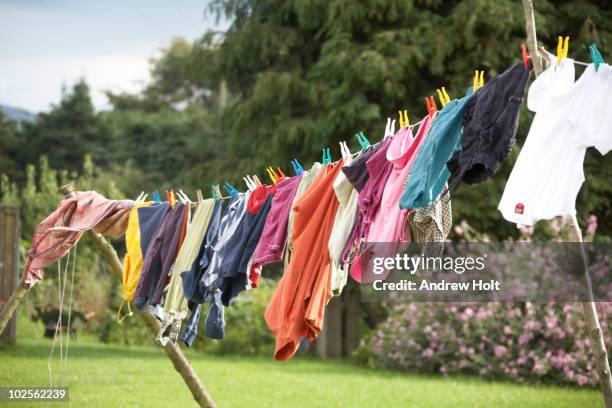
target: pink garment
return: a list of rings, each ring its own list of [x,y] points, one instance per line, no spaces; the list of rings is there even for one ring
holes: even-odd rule
[[[260,239],[254,253],[254,259],[251,267],[254,269],[264,265],[281,261],[287,240],[287,227],[289,215],[302,175],[285,178],[276,185],[276,193],[272,199],[271,208],[269,213]]]
[[[400,198],[403,193],[406,181],[417,156],[419,150],[432,122],[427,115],[420,124],[416,137],[412,137],[412,127],[403,128],[395,135],[388,149],[386,158],[392,165],[392,169],[383,191],[381,202],[368,233],[367,242],[383,242],[387,243],[398,242],[410,242],[409,230],[405,233],[406,219],[411,209],[400,209],[399,204]]]
[[[34,284],[44,278],[43,269],[63,257],[78,241],[84,232],[90,230],[116,238],[124,234],[127,226],[130,210],[134,203],[130,200],[110,200],[93,191],[77,192],[61,201],[57,209],[37,226],[33,235],[31,249],[29,250],[22,280],[24,287],[29,290]]]

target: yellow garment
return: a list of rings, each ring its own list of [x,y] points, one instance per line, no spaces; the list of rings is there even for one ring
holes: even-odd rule
[[[128,224],[125,236],[126,244],[126,253],[123,264],[123,299],[129,301],[133,301],[134,295],[143,265],[143,260],[140,242],[140,232],[138,216],[138,208],[143,207],[147,207],[153,204],[153,200],[134,204],[129,215]]]

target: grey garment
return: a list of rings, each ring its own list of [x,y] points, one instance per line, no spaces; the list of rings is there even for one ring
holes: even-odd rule
[[[212,297],[205,325],[205,336],[211,339],[223,339],[225,330],[224,311],[224,306],[222,303],[222,293],[220,290],[216,290]]]
[[[420,245],[423,253],[430,256],[439,256],[443,253],[444,245],[452,225],[452,212],[450,196],[448,192],[448,185],[445,185],[443,192],[432,204],[415,210],[411,223],[414,241]]]

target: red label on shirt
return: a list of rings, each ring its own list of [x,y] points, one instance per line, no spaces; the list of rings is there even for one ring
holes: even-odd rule
[[[517,203],[515,207],[515,213],[519,214],[523,214],[524,210],[524,204],[522,203]]]

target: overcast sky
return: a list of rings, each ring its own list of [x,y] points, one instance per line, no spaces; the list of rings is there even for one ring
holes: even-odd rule
[[[35,112],[48,110],[51,104],[57,104],[60,99],[62,84],[69,86],[83,76],[92,89],[92,98],[97,109],[104,109],[108,103],[102,93],[103,89],[130,91],[138,91],[149,78],[148,60],[159,49],[168,45],[173,37],[180,36],[192,41],[199,37],[208,29],[215,28],[214,16],[203,14],[208,1],[180,0],[114,0],[94,1],[60,0],[0,0],[0,103],[26,109]]]

